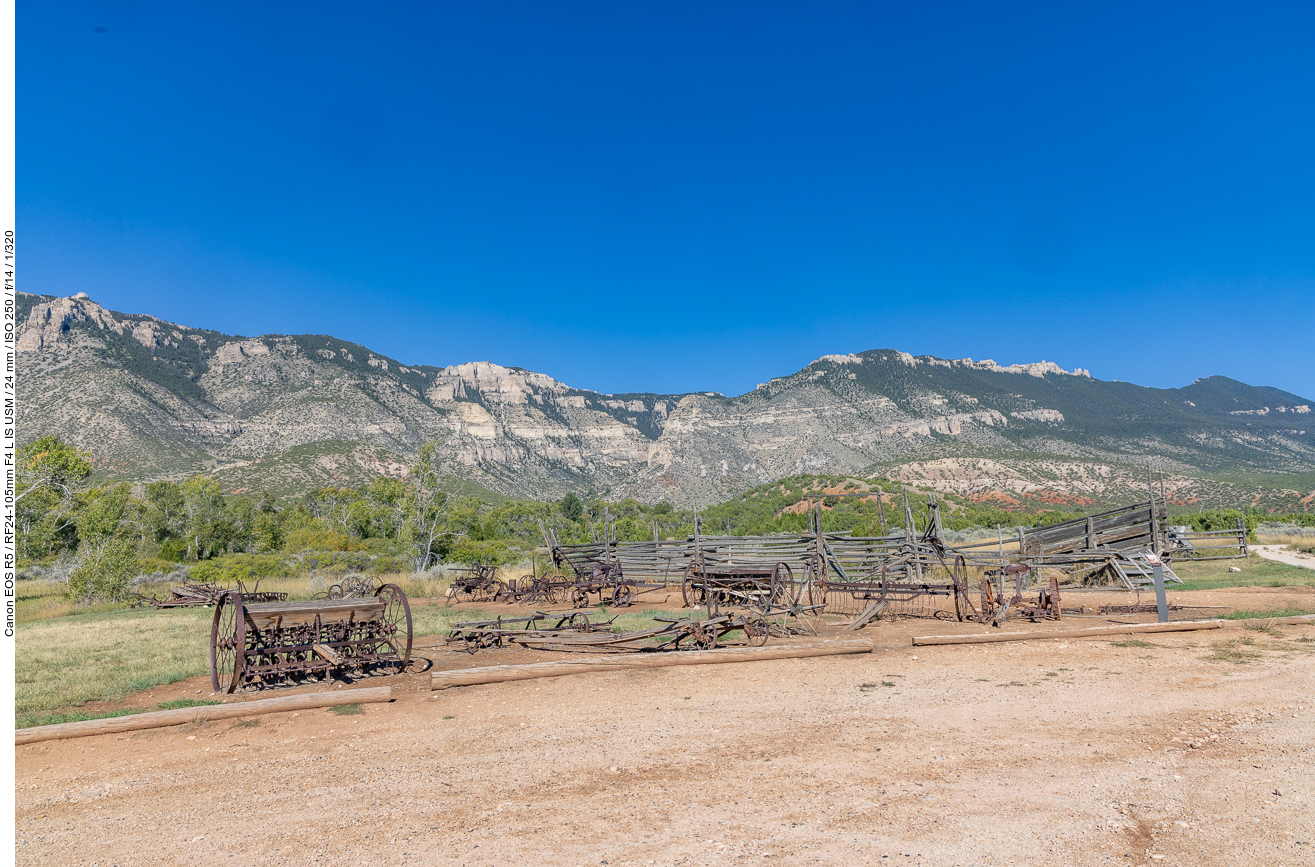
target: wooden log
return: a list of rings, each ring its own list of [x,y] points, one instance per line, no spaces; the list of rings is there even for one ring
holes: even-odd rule
[[[19,729],[15,731],[16,745],[54,739],[63,739],[171,726],[195,721],[255,716],[268,713],[293,711],[351,704],[391,701],[391,686],[285,696],[275,698],[143,713],[118,717]]]
[[[335,666],[342,666],[344,661],[340,655],[330,648],[322,644],[317,643],[312,646],[312,650],[318,655]]]
[[[912,646],[970,644],[1051,639],[1074,639],[1126,634],[1189,631],[1221,628],[1225,622],[1217,620],[1204,621],[1185,621],[1174,623],[1133,624],[1108,627],[1096,627],[1074,630],[974,634],[964,635],[916,636],[911,639]]]
[[[594,672],[690,665],[714,664],[863,653],[871,652],[875,646],[871,640],[846,640],[814,644],[789,646],[730,648],[706,651],[677,651],[657,653],[634,653],[515,665],[501,665],[459,670],[435,672],[431,675],[431,688],[437,690],[452,687]]]
[[[1266,625],[1315,625],[1315,615],[1300,615],[1296,616],[1267,618],[1252,618],[1244,620],[1232,621],[1227,622],[1245,625],[1249,624]]]

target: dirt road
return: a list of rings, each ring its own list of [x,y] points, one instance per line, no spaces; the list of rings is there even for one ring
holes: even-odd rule
[[[1315,569],[1315,555],[1289,549],[1286,545],[1256,545],[1251,547],[1262,558],[1310,569]]]
[[[594,865],[894,864],[911,865],[1105,864],[1298,865],[1315,863],[1315,626],[1197,632],[1127,639],[912,648],[908,635],[981,629],[921,620],[882,625],[865,633],[884,646],[871,655],[607,673],[428,692],[426,675],[390,677],[399,700],[347,717],[323,711],[270,715],[247,727],[229,721],[18,747],[18,862],[35,865],[289,864]],[[1192,594],[1198,602],[1272,610],[1315,600],[1309,588]],[[195,683],[153,690],[150,701],[195,692]],[[438,654],[444,667],[470,659]],[[492,653],[478,662],[509,661]]]

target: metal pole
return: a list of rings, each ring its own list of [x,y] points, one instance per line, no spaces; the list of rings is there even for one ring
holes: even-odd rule
[[[1165,588],[1163,569],[1162,564],[1156,563],[1153,567],[1153,577],[1156,595],[1158,621],[1162,623],[1168,623],[1168,609]]]

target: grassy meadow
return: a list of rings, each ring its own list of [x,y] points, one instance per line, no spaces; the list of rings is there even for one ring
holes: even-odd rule
[[[1173,569],[1185,582],[1177,590],[1203,590],[1230,587],[1264,586],[1271,587],[1315,585],[1315,570],[1268,560],[1253,554],[1247,558],[1196,562],[1188,561],[1178,561],[1173,564]],[[1241,572],[1231,572],[1229,568],[1240,568]]]
[[[63,582],[25,581],[19,583],[15,708],[18,727],[76,720],[86,715],[59,711],[94,701],[115,701],[133,693],[208,673],[208,651],[214,608],[130,609],[123,605],[78,605],[65,599]],[[444,593],[450,578],[417,578],[409,573],[381,576],[386,583],[398,583],[410,599],[416,644],[427,644],[446,634],[454,622],[495,618],[509,613],[503,604],[445,605]],[[305,599],[324,589],[304,577],[263,580],[259,589],[287,592],[290,599]],[[650,627],[657,610],[631,610],[620,614],[613,626],[628,631]],[[596,608],[590,615],[605,620],[615,613]],[[449,652],[441,648],[417,649],[419,655]],[[167,595],[167,585],[142,591]]]

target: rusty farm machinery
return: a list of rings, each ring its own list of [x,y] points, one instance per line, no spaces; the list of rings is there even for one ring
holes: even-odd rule
[[[269,686],[284,683],[328,678],[335,673],[353,676],[393,673],[407,666],[412,648],[412,618],[408,598],[396,584],[383,584],[370,595],[296,602],[253,602],[234,590],[220,597],[213,617],[209,656],[212,685],[216,692],[230,693],[251,685]]]
[[[164,598],[135,594],[129,603],[132,608],[148,607],[159,609],[187,607],[207,607],[215,604],[231,590],[220,587],[214,582],[204,582],[185,579],[179,584],[171,587],[169,596]],[[288,593],[268,591],[259,591],[259,580],[252,591],[247,591],[243,582],[238,581],[238,591],[253,602],[277,602],[286,600]]]
[[[474,653],[484,649],[514,646],[551,651],[636,652],[654,652],[670,650],[714,650],[727,633],[740,629],[751,646],[763,646],[770,636],[784,634],[766,615],[750,613],[720,613],[702,617],[653,617],[654,626],[623,632],[611,626],[616,616],[606,621],[591,621],[583,611],[554,616],[537,611],[534,615],[455,623],[445,641],[449,649]]]

